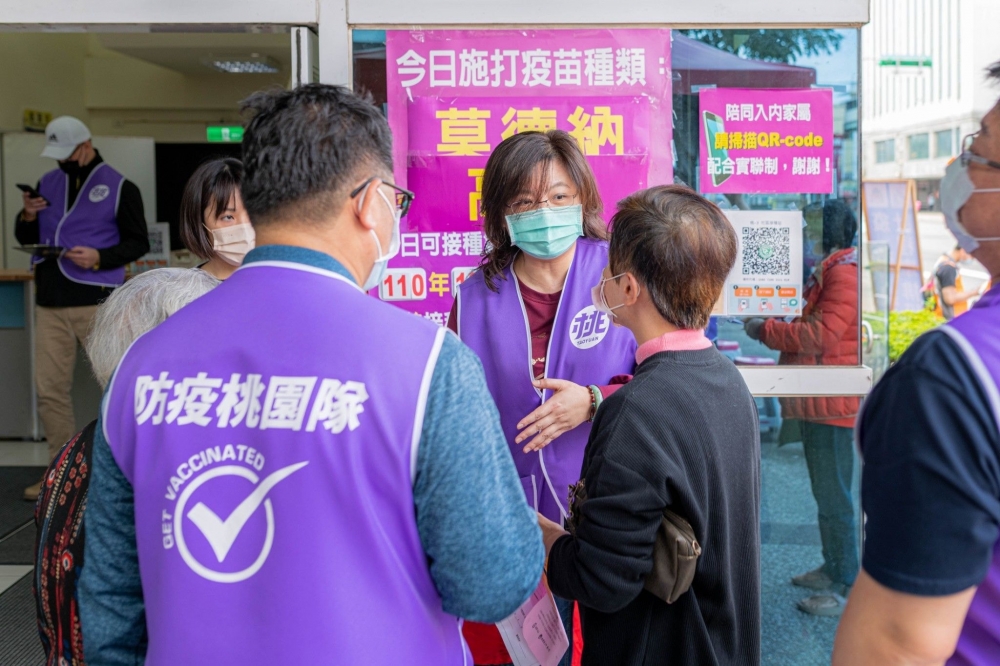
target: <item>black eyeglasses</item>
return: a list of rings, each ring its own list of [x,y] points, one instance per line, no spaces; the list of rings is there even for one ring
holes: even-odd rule
[[[1000,163],[978,155],[971,151],[971,147],[975,139],[979,132],[965,136],[962,142],[962,151],[959,156],[962,166],[967,167],[970,163],[974,163],[1000,170]]]
[[[412,202],[415,197],[415,193],[385,180],[381,183],[395,190],[395,205],[401,217],[406,215]],[[350,198],[354,198],[360,194],[371,182],[377,178],[375,175],[367,179],[350,193]]]

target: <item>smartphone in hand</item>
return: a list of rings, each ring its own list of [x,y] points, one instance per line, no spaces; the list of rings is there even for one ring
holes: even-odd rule
[[[20,183],[16,184],[17,188],[26,193],[33,198],[41,198],[47,205],[51,205],[49,201],[36,190],[36,189],[29,185]]]

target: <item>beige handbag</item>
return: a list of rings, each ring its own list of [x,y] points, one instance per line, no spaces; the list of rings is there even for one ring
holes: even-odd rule
[[[664,509],[662,520],[657,531],[653,554],[653,569],[645,578],[644,589],[670,605],[691,588],[694,578],[698,559],[702,552],[692,527],[687,521],[668,509]],[[569,500],[570,512],[567,522],[567,528],[570,533],[575,535],[580,515],[579,508],[586,499],[586,493],[583,480],[570,487]]]

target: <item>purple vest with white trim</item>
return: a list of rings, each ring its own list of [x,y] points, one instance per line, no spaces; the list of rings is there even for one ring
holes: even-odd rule
[[[1000,286],[995,286],[972,309],[953,320],[941,328],[962,350],[990,400],[997,425],[1000,429]],[[979,586],[968,612],[955,653],[947,663],[951,666],[983,666],[996,664],[1000,656],[1000,540],[994,547],[992,562],[986,577]]]
[[[444,612],[417,532],[412,485],[429,384],[446,330],[365,295],[355,284],[330,271],[285,261],[244,264],[231,278],[139,339],[124,357],[108,390],[102,423],[114,458],[134,489],[136,533],[148,632],[147,664],[401,664],[460,666],[468,658],[458,619]]]
[[[584,452],[591,428],[591,423],[584,423],[559,437],[538,453],[523,454],[523,447],[530,439],[519,445],[514,443],[518,434],[517,423],[543,403],[543,395],[532,386],[533,370],[529,326],[515,275],[509,267],[505,271],[506,280],[499,281],[499,293],[489,290],[480,271],[473,273],[460,287],[458,299],[459,334],[463,341],[478,354],[483,364],[489,389],[499,409],[503,429],[529,503],[545,516],[559,523],[567,510],[568,487],[579,480]],[[609,316],[594,310],[590,288],[600,282],[607,259],[607,243],[581,238],[577,242],[574,256],[557,309],[546,358],[545,377],[568,380],[584,386],[607,384],[614,375],[633,373],[636,345],[630,330],[612,325]],[[544,391],[544,399],[551,396],[551,391]]]
[[[67,249],[77,246],[91,247],[99,250],[117,245],[120,241],[116,217],[120,192],[124,177],[104,162],[93,169],[81,189],[72,207],[67,212],[68,186],[69,182],[67,174],[58,169],[48,172],[40,178],[39,191],[49,202],[49,206],[38,213],[39,237],[41,244],[61,246]],[[59,257],[57,261],[61,271],[69,279],[79,283],[110,287],[120,286],[124,282],[125,268],[93,270],[83,269],[64,257]]]

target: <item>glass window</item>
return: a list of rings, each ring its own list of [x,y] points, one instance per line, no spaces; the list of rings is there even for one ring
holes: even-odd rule
[[[643,80],[611,68],[606,95],[612,110],[605,129],[588,142],[587,127],[573,129],[594,168],[609,219],[616,201],[641,187],[673,180],[699,191],[725,209],[741,240],[740,263],[727,285],[709,331],[722,342],[738,344],[755,362],[788,365],[856,365],[860,363],[860,321],[857,305],[842,312],[827,311],[827,307],[845,308],[844,296],[857,303],[858,289],[844,288],[845,295],[823,294],[823,272],[851,275],[858,284],[859,189],[858,100],[859,32],[854,29],[640,30],[631,39],[670,38],[669,59],[648,62],[643,53],[664,49],[661,43],[630,47],[650,83],[667,70],[672,79],[669,105],[648,96],[635,107],[648,116],[648,128],[625,122],[623,139],[601,142],[614,134],[615,103],[642,95]],[[525,69],[519,54],[516,68],[505,60],[501,69],[480,71],[459,57],[421,55],[419,39],[410,50],[393,57],[391,75],[415,95],[407,106],[417,107],[417,89],[434,83],[451,98],[483,110],[495,84],[512,91],[511,110],[533,75],[550,79],[552,86],[537,86],[561,129],[565,115],[578,105],[585,111],[576,124],[597,113],[594,99],[575,100],[572,86],[560,97],[560,83],[577,71],[552,60]],[[398,90],[387,93],[386,32],[371,30],[353,31],[355,87],[386,103],[391,121]],[[641,128],[654,167],[642,178],[626,184],[618,167],[609,172],[612,149],[629,156],[638,135],[628,127]],[[471,176],[457,180],[477,190],[466,192],[436,219],[466,214],[472,220],[479,183]],[[478,161],[500,141],[489,124],[485,141],[468,148]],[[504,132],[552,126],[542,119],[521,123],[518,115]],[[562,45],[561,31],[571,40],[582,33],[570,29],[548,32],[538,40]],[[410,214],[406,223],[419,226],[420,244],[434,223]],[[429,297],[419,304],[438,320],[447,317],[447,306],[433,307]],[[817,324],[823,328],[824,349],[806,348]],[[889,139],[876,152],[894,159],[894,141]],[[597,70],[580,70],[581,82],[598,82]],[[755,321],[748,336],[743,325],[754,318],[769,322],[762,330]],[[397,148],[397,164],[410,164],[414,160]],[[423,139],[403,134],[400,147]],[[736,322],[734,329],[723,335],[723,322]],[[417,194],[425,209],[434,198]],[[778,219],[782,229],[760,228]],[[660,149],[662,134],[673,150]],[[454,161],[434,156],[445,167]],[[476,264],[471,254],[464,265]],[[488,30],[478,34],[488,42]],[[498,106],[494,114],[507,117]]]
[[[938,158],[945,157],[950,157],[955,154],[954,145],[955,129],[941,130],[934,133],[935,147],[934,157]]]
[[[913,134],[908,137],[908,158],[912,160],[927,159],[929,156],[929,133]]]
[[[856,283],[859,272],[857,258],[859,154],[858,139],[858,33],[854,30],[810,29],[720,30],[675,30],[673,46],[675,180],[692,186],[717,203],[734,220],[767,210],[769,220],[794,213],[801,228],[773,243],[773,232],[737,225],[741,246],[739,261],[745,275],[757,269],[778,272],[798,262],[787,284],[731,281],[723,294],[731,307],[716,320],[719,344],[736,346],[754,362],[788,365],[856,365],[859,361],[857,312],[843,312],[844,320],[834,310],[846,303],[833,293],[824,294],[820,275],[837,271]],[[808,158],[821,151],[769,150],[760,141],[786,141],[802,127],[805,134],[813,129],[807,119],[824,112],[824,104],[833,121],[828,155],[817,164]],[[824,328],[825,349],[806,348],[806,340],[817,325]],[[778,177],[752,178],[761,168],[758,155],[764,157],[764,177],[769,167]],[[767,124],[768,114],[780,104],[781,121]],[[752,146],[747,143],[746,113],[752,114],[754,124],[749,126]],[[719,175],[710,172],[713,159],[723,166]],[[856,287],[840,295],[856,302]],[[714,107],[711,100],[722,97],[733,102]],[[784,115],[790,100],[796,101],[794,115]],[[799,104],[809,105],[808,117],[798,113]],[[762,318],[768,323],[762,328],[750,320]],[[739,179],[741,171],[749,171],[750,180]],[[778,257],[789,262],[779,268]],[[793,313],[781,311],[792,304]],[[795,178],[805,170],[806,179]]]
[[[552,80],[542,96],[555,119],[525,118],[524,129],[562,126],[563,106],[556,91],[560,81],[599,79],[598,56],[607,56],[607,95],[613,116],[620,85],[638,91],[641,71],[651,81],[666,70],[671,76],[670,104],[636,101],[639,110],[649,107],[645,141],[651,153],[668,143],[667,168],[604,198],[607,218],[614,210],[614,202],[635,189],[672,180],[694,188],[721,206],[737,228],[742,270],[727,287],[727,301],[708,331],[722,352],[741,365],[859,365],[862,336],[858,248],[860,161],[858,115],[859,30],[851,29],[672,30],[669,62],[643,57],[663,45],[628,44],[631,59],[612,61],[609,47],[585,57],[573,37],[596,32],[567,29],[563,58],[574,62],[558,64],[552,47],[529,67],[501,49],[499,59],[477,64],[471,51],[466,59],[456,43],[433,57],[416,46],[391,58],[392,74],[414,90],[437,81],[438,89],[469,88],[456,92],[481,112],[496,100],[483,98],[495,84],[517,89],[537,77]],[[810,614],[818,602],[801,603],[817,593],[792,581],[819,568],[839,584],[853,581],[858,559],[857,465],[850,432],[857,406],[855,398],[758,398],[763,442],[762,529],[763,664],[828,663],[838,619]],[[475,218],[478,191],[472,191],[481,156],[497,145],[489,125],[485,136],[455,158],[470,176],[408,183],[426,207],[426,189],[461,183],[448,225]],[[387,88],[385,32],[354,31],[355,87],[386,101],[392,118],[395,93]],[[577,132],[601,187],[614,180],[608,166],[614,144],[581,123]],[[404,227],[403,256],[425,250],[425,236],[438,236],[430,221],[426,227]],[[597,112],[595,98],[574,102],[572,88],[564,95],[578,123]],[[739,284],[742,275],[795,276],[772,284]],[[895,143],[892,139],[876,144],[878,162],[895,161]],[[632,129],[642,124],[625,123],[621,150],[628,156]],[[797,582],[812,586],[824,582],[814,573]],[[611,137],[616,126],[609,116],[602,131]],[[822,284],[838,283],[839,293],[824,293]],[[803,418],[820,413],[826,421],[818,425]],[[408,105],[428,104],[415,92]],[[415,144],[427,138],[411,135],[403,141]],[[818,514],[838,516],[820,524]],[[520,116],[508,131],[521,131]],[[511,95],[511,112],[517,110],[517,95]],[[827,280],[835,271],[845,280]],[[438,143],[438,132],[424,142]],[[418,220],[411,211],[405,225]]]
[[[860,544],[859,460],[854,449],[852,428],[786,418],[798,409],[796,403],[820,405],[837,399],[818,397],[795,398],[756,398],[761,419],[761,509],[762,665],[829,664],[839,618],[812,615],[802,609],[815,608],[830,589],[843,590],[843,585],[853,582],[859,570]],[[813,590],[827,584],[828,590]]]
[[[875,142],[876,163],[889,163],[895,161],[895,139],[889,139],[887,140],[879,141]]]

